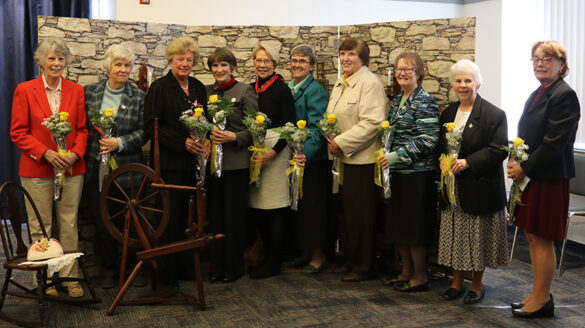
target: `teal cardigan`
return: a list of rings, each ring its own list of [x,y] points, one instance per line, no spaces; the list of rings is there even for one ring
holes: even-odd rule
[[[318,81],[315,80],[310,74],[299,90],[293,96],[295,106],[296,120],[303,120],[307,121],[307,128],[312,132],[305,143],[303,152],[306,156],[307,160],[307,164],[317,161],[327,159],[327,152],[326,141],[317,124],[321,119],[326,110],[328,102],[328,94]]]

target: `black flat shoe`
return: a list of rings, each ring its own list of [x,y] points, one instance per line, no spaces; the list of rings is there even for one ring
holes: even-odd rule
[[[523,308],[517,309],[512,309],[512,314],[515,316],[525,318],[549,318],[554,316],[554,302],[552,298],[538,310],[533,312],[527,312],[522,309]]]
[[[464,298],[463,302],[466,304],[473,304],[477,303],[482,300],[485,294],[485,288],[482,284],[482,289],[480,293],[478,294],[475,292],[470,290],[466,295]]]
[[[403,284],[409,281],[407,280],[402,280],[397,277],[386,277],[388,278],[383,278],[381,281],[383,286],[393,286],[397,284]]]
[[[520,309],[524,307],[526,305],[520,302],[516,302],[518,303],[511,303],[511,308],[514,309]],[[553,296],[554,295],[550,294],[550,299],[553,300]]]
[[[415,286],[411,286],[410,282],[407,282],[402,284],[398,284],[394,285],[394,289],[401,292],[416,292],[429,291],[429,283],[428,281],[426,282]]]
[[[213,274],[209,276],[209,282],[214,283],[222,281],[224,279],[223,275],[219,274]]]
[[[443,295],[443,299],[447,301],[450,301],[458,298],[462,296],[465,290],[464,288],[459,289],[459,290],[455,288],[448,288]]]
[[[237,280],[243,275],[232,275],[226,274],[221,281],[223,283],[229,283]]]

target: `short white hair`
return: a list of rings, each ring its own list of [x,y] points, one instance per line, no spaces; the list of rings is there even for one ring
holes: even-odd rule
[[[471,74],[476,84],[481,85],[482,83],[482,78],[479,67],[476,63],[468,59],[462,59],[458,61],[458,62],[451,66],[450,71],[449,78],[452,85],[454,79],[456,75],[464,73]]]
[[[34,54],[34,61],[38,64],[40,73],[43,71],[44,61],[49,51],[53,52],[57,55],[65,57],[66,66],[70,63],[71,59],[71,54],[69,49],[63,40],[55,38],[47,38],[40,41],[38,45],[37,49]]]
[[[109,73],[111,66],[112,62],[118,59],[126,59],[130,64],[130,68],[134,64],[135,56],[132,51],[118,44],[109,46],[105,53],[103,63],[102,63],[105,70]]]

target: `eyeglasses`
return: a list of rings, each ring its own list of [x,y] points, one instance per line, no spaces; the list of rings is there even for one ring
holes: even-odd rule
[[[397,68],[396,71],[396,73],[405,73],[409,74],[416,71],[416,69],[414,68]]]
[[[301,65],[309,64],[310,62],[304,59],[298,59],[300,60],[294,59],[292,59],[290,64]]]
[[[533,63],[534,66],[540,62],[541,62],[544,64],[550,64],[554,58],[549,56],[541,58],[537,57],[532,57],[531,60]]]
[[[274,62],[270,59],[256,59],[254,60],[255,64],[260,65],[265,64],[263,65],[267,65],[272,63]]]

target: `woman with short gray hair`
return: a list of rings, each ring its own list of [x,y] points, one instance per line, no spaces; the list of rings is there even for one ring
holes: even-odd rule
[[[105,132],[94,126],[88,120],[89,132],[89,139],[85,158],[87,169],[84,186],[84,198],[89,209],[89,214],[97,227],[97,236],[96,251],[101,261],[102,288],[111,288],[115,286],[115,277],[119,270],[120,259],[118,254],[117,243],[110,235],[101,219],[99,204],[99,185],[104,182],[99,180],[99,163],[100,155],[110,153],[119,165],[130,163],[145,163],[141,147],[145,142],[144,132],[142,128],[145,93],[134,85],[129,79],[135,56],[129,49],[117,44],[109,47],[104,54],[103,66],[109,78],[96,83],[85,86],[85,104],[89,118],[91,109],[99,110],[102,114],[106,109],[113,109],[113,114],[115,125],[110,136],[104,136]],[[130,182],[119,180],[120,185],[126,189],[130,189]],[[112,215],[118,211],[108,208]]]
[[[35,79],[21,83],[16,88],[13,99],[10,135],[12,140],[21,151],[19,173],[22,185],[29,192],[41,215],[45,229],[50,237],[56,235],[52,223],[53,205],[55,208],[59,239],[64,251],[72,251],[78,249],[77,215],[83,182],[83,175],[86,169],[83,157],[85,153],[88,135],[84,102],[84,92],[82,86],[61,77],[70,59],[70,51],[62,40],[54,38],[42,39],[34,55],[34,59],[39,66],[40,76]],[[71,125],[72,130],[66,137],[66,149],[70,151],[65,154],[58,152],[57,144],[52,134],[42,123],[44,119],[52,115],[67,112],[67,120]],[[65,181],[59,201],[54,201],[54,170],[65,172]],[[83,288],[76,282],[62,283],[67,289],[68,295],[72,297],[81,297],[84,293]],[[30,236],[33,241],[41,239],[43,235],[36,219],[29,220]],[[60,277],[78,277],[76,261],[58,272]],[[52,286],[46,289],[46,295],[59,296],[56,287]],[[27,213],[34,213],[29,203],[26,203]]]

